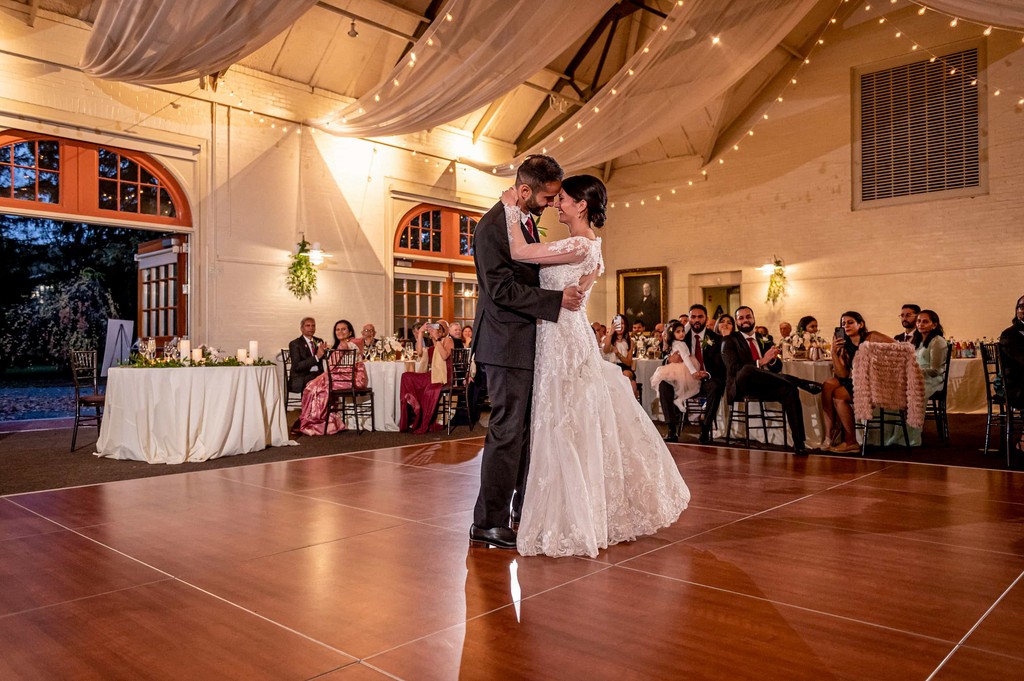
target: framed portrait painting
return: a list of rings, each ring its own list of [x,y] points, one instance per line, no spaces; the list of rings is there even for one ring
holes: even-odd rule
[[[655,267],[653,268],[641,268],[617,271],[617,289],[618,311],[626,316],[630,324],[638,321],[642,322],[646,331],[652,331],[657,324],[664,322],[667,318],[667,267]]]

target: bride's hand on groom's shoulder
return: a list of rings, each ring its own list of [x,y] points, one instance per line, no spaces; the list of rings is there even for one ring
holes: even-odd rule
[[[512,207],[517,204],[518,196],[515,187],[510,187],[501,193],[501,200],[504,205]]]

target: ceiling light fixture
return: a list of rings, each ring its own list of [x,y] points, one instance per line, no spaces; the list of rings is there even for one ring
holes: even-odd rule
[[[347,33],[348,37],[355,38],[359,35],[356,27],[355,20],[352,20],[350,29]]]

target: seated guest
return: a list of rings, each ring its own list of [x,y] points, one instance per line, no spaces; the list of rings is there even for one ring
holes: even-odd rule
[[[784,321],[779,324],[780,340],[787,338],[792,335],[793,331],[792,325],[788,321]]]
[[[689,316],[690,330],[686,331],[684,325],[677,325],[673,332],[675,339],[667,363],[685,363],[687,354],[690,359],[690,373],[698,380],[696,392],[687,395],[692,386],[684,382],[662,382],[657,388],[668,428],[667,442],[678,442],[679,429],[686,399],[694,395],[706,397],[706,414],[700,435],[700,443],[710,444],[712,427],[725,386],[725,370],[721,358],[721,337],[706,328],[707,320],[707,310],[702,304],[691,305]],[[685,353],[676,348],[677,343],[683,346]]]
[[[462,332],[462,338],[464,347],[471,347],[472,343],[473,330],[472,326],[467,324],[463,327]]]
[[[372,346],[377,341],[375,326],[371,323],[366,323],[361,330],[361,338],[353,341],[364,351],[367,348]]]
[[[821,392],[821,385],[781,373],[782,363],[779,357],[779,348],[775,346],[765,337],[754,334],[755,321],[752,309],[743,305],[736,312],[737,332],[724,340],[722,346],[722,356],[727,374],[726,391],[731,402],[747,397],[781,403],[793,438],[794,453],[799,455],[806,454],[803,415],[798,389],[803,389],[813,393]]]
[[[925,309],[920,311],[917,317],[916,327],[918,334],[914,343],[916,359],[921,367],[924,379],[926,400],[942,390],[945,380],[947,343],[944,337],[944,332],[938,316],[934,311]]]
[[[635,354],[635,343],[632,337],[626,332],[627,326],[627,319],[620,314],[613,317],[611,329],[605,336],[602,342],[602,351],[607,359],[618,365],[622,370],[623,374],[629,379],[635,396],[640,397],[637,389],[633,364],[633,358]]]
[[[799,333],[805,332],[812,335],[818,335],[819,327],[818,321],[812,316],[803,316],[798,322],[796,331]]]
[[[323,340],[315,336],[316,326],[315,318],[307,317],[302,320],[300,327],[302,335],[289,343],[289,351],[291,368],[289,378],[289,391],[297,393],[301,393],[310,381],[322,374],[323,368],[322,363],[327,347]]]
[[[425,324],[418,330],[416,351],[418,357],[426,357],[429,370],[425,372],[405,372],[401,378],[400,395],[401,415],[399,430],[417,433],[425,433],[441,428],[435,419],[443,388],[450,383],[452,368],[451,355],[454,347],[452,338],[448,334],[449,327],[446,321],[440,319],[438,322]],[[427,333],[434,343],[427,347],[424,337]]]
[[[821,445],[821,450],[842,453],[858,452],[860,448],[857,442],[853,406],[854,389],[852,375],[854,358],[861,343],[865,341],[891,343],[896,341],[881,333],[868,330],[862,316],[856,311],[844,312],[832,345],[832,358],[834,377],[824,381],[822,399],[825,437]],[[834,445],[840,436],[842,434],[842,444]]]
[[[1024,295],[1016,301],[1015,313],[1010,327],[1003,331],[999,340],[999,348],[1002,361],[1001,367],[1004,381],[1006,401],[1008,405],[1018,409],[1024,409]],[[1016,449],[1022,449],[1019,442]]]
[[[459,349],[466,347],[462,338],[462,326],[460,322],[452,322],[449,326],[448,334],[452,341],[454,348]]]
[[[918,335],[916,327],[916,323],[917,317],[921,310],[919,306],[915,304],[904,304],[901,309],[900,318],[904,331],[894,337],[895,342],[915,343]]]
[[[650,382],[652,388],[657,391],[668,428],[668,435],[664,438],[666,442],[678,442],[681,416],[686,410],[686,400],[699,393],[702,380],[708,375],[702,370],[684,340],[687,334],[684,326],[673,319],[669,324],[670,351],[662,365],[655,370]]]
[[[325,420],[327,420],[326,434],[333,434],[347,429],[346,425],[338,412],[331,413],[328,421],[328,403],[331,389],[336,391],[351,389],[352,368],[340,365],[340,353],[333,354],[341,350],[355,350],[361,354],[354,337],[354,328],[348,320],[338,320],[334,327],[334,341],[327,364],[327,371],[323,372],[308,383],[303,391],[301,416],[297,426],[297,431],[302,434],[313,436],[325,434]],[[355,367],[355,387],[364,388],[369,384],[363,361],[357,361]]]
[[[726,314],[722,314],[717,317],[713,330],[719,337],[723,339],[729,336],[735,331],[736,325],[734,318],[730,315]]]
[[[757,335],[762,337],[766,339],[770,343],[774,343],[774,340],[766,326],[758,326],[753,330]]]
[[[646,331],[643,322],[638,321],[634,321],[632,325],[630,336],[634,339],[641,338],[646,336]]]

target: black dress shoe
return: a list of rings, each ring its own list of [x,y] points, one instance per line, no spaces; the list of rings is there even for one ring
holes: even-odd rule
[[[710,445],[712,442],[712,438],[710,433],[705,432],[701,432],[699,438],[699,443],[703,445]]]
[[[806,380],[802,380],[798,387],[804,390],[810,394],[815,395],[822,393],[822,384],[812,381]]]
[[[516,549],[516,534],[511,528],[503,527],[498,527],[485,529],[477,527],[475,524],[471,526],[469,535],[471,545],[487,547],[491,546],[502,549]]]
[[[808,453],[803,443],[798,444],[800,445],[794,445],[794,449],[793,451],[794,455],[799,456],[807,456]]]
[[[678,443],[680,438],[674,433],[670,433],[663,437],[663,442],[667,444]]]

